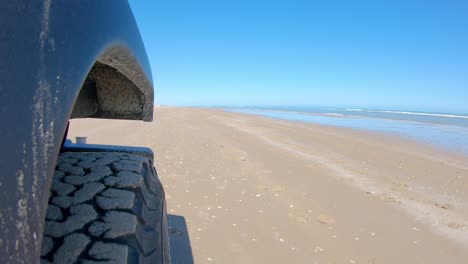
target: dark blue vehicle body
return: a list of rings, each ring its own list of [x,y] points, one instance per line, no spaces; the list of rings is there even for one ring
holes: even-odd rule
[[[17,1],[7,0],[0,3],[0,224],[0,263],[38,263],[40,258],[42,231],[53,172],[67,127],[68,119],[79,117],[129,119],[151,121],[153,113],[153,90],[150,65],[136,23],[127,1],[117,0],[43,1],[35,0]]]

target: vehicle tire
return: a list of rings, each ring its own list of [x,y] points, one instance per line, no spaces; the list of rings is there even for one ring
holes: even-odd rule
[[[124,153],[106,152],[66,152],[60,154],[53,179],[44,228],[41,257],[41,263],[170,263],[167,218],[164,191],[150,160],[143,157]]]

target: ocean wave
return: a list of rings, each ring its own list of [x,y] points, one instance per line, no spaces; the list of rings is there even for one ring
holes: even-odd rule
[[[466,115],[449,114],[435,113],[416,112],[406,111],[401,111],[381,110],[370,110],[353,108],[345,109],[347,111],[367,112],[372,113],[382,113],[399,114],[412,115],[425,116],[440,117],[453,118],[468,119],[468,116]]]
[[[463,115],[445,114],[430,113],[418,112],[399,111],[392,111],[384,110],[380,111],[374,110],[369,110],[368,112],[386,113],[403,114],[410,115],[427,116],[440,117],[455,118],[468,119],[468,116]]]
[[[345,114],[335,113],[327,113],[324,115],[331,116],[336,116],[340,117],[345,116]]]

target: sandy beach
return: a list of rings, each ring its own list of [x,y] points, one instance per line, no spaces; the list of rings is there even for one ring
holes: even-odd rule
[[[468,157],[390,135],[273,119],[212,109],[159,107],[155,111],[154,122],[85,119],[71,121],[69,137],[88,136],[88,143],[142,146],[154,149],[156,169],[165,187],[169,215],[173,263],[301,263],[466,263],[468,259]]]

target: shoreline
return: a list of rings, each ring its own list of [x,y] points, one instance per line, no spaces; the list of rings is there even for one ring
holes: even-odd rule
[[[459,134],[464,132],[468,138],[468,127],[446,123],[440,121],[426,122],[408,119],[393,117],[384,118],[382,117],[353,115],[321,112],[306,112],[275,109],[249,109],[209,108],[205,109],[214,109],[228,112],[258,116],[280,120],[332,127],[339,128],[350,128],[358,131],[383,133],[392,136],[399,136],[406,139],[435,147],[436,148],[468,157],[468,148],[459,146],[468,145],[468,141],[459,141],[465,134]],[[373,125],[363,124],[361,121],[373,122]],[[429,129],[426,133],[414,132],[425,129]],[[370,112],[386,113],[390,111],[367,111]],[[460,133],[454,138],[453,133]],[[452,138],[443,137],[444,134]],[[349,123],[350,120],[357,121]],[[310,120],[305,120],[308,118],[313,118]]]
[[[393,132],[389,132],[357,128],[342,126],[338,126],[304,121],[290,120],[279,118],[246,113],[225,111],[221,108],[205,108],[228,113],[233,113],[246,116],[247,117],[257,117],[269,120],[273,122],[282,122],[306,126],[312,126],[314,127],[333,130],[341,130],[360,135],[364,135],[378,138],[395,140],[400,144],[410,143],[418,146],[416,147],[425,149],[433,155],[436,156],[446,157],[448,156],[452,157],[456,160],[461,161],[468,158],[468,154],[460,151],[452,150],[420,140],[419,140]],[[196,107],[183,107],[186,108],[201,109]],[[314,115],[316,114],[311,114],[303,113],[309,115]],[[398,120],[402,122],[407,120]],[[406,121],[409,122],[416,122],[414,121]],[[468,168],[468,163],[465,168]],[[355,118],[362,118],[357,116]],[[439,125],[438,123],[433,125]]]
[[[278,119],[248,114],[228,112],[220,109],[160,107],[155,109],[155,122],[96,120],[72,120],[70,137],[87,135],[90,143],[147,146],[155,152],[155,163],[167,193],[168,213],[182,215],[187,219],[188,231],[196,262],[205,262],[208,258],[225,263],[256,263],[260,262],[279,263],[290,260],[296,263],[309,263],[311,259],[321,262],[391,263],[462,263],[468,256],[468,193],[468,157],[460,155],[396,135],[390,135],[380,132]],[[221,244],[215,242],[221,233],[225,241]],[[113,137],[107,136],[111,129]]]

